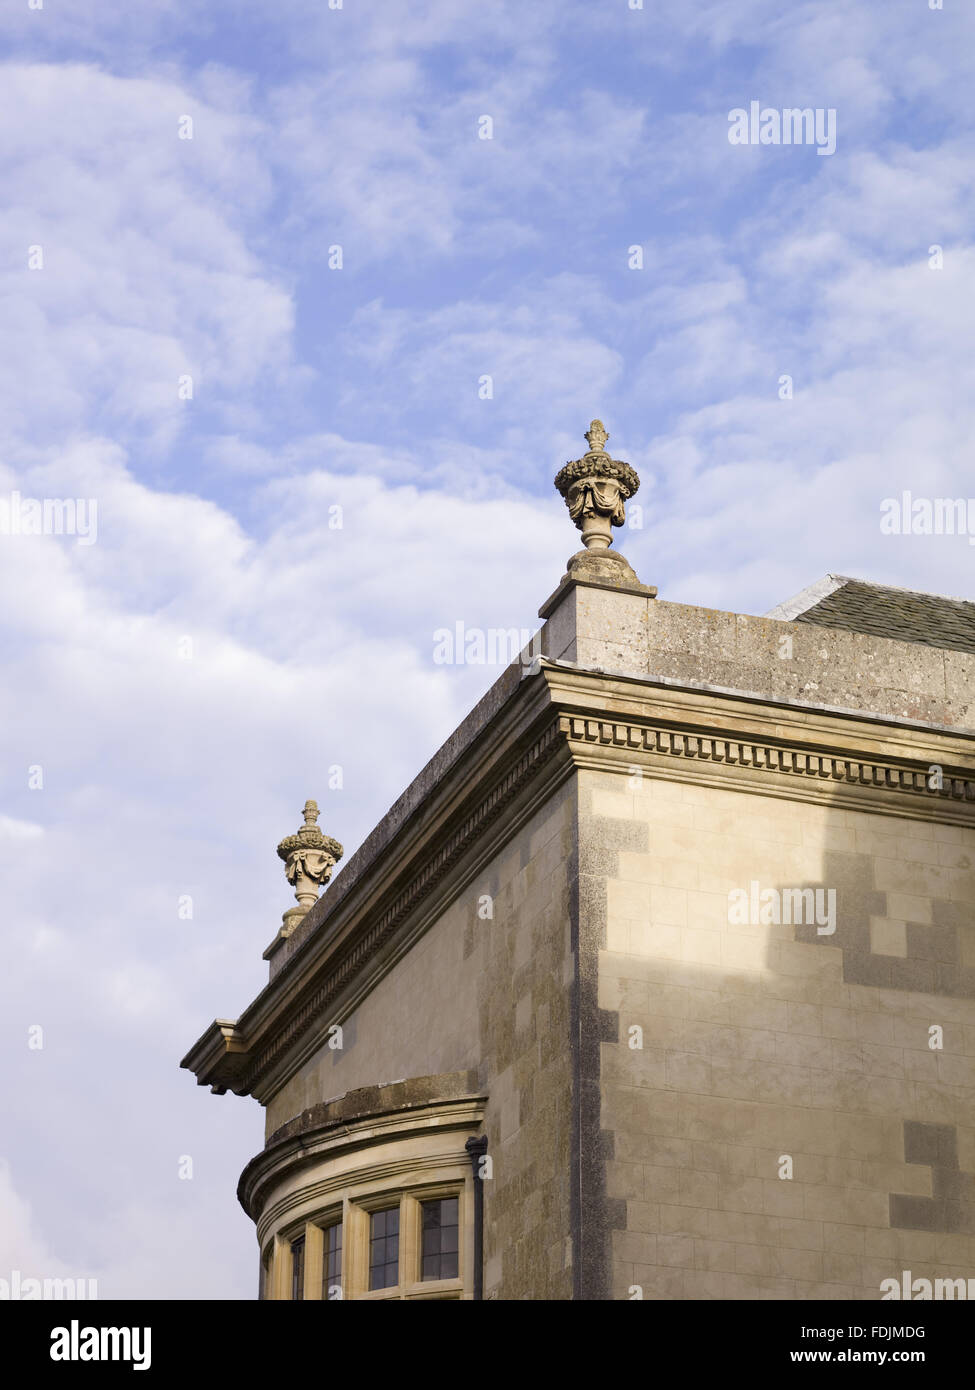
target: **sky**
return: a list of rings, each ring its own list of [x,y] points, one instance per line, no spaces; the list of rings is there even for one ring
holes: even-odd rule
[[[971,599],[975,553],[964,535],[885,534],[880,523],[885,498],[969,497],[975,416],[974,7],[965,0],[699,0],[485,0],[243,0],[106,6],[93,0],[11,0],[0,19],[0,514],[29,499],[80,499],[97,523],[81,534],[0,534],[0,906],[0,1276],[95,1278],[100,1298],[254,1298],[257,1240],[234,1195],[239,1172],[264,1141],[259,1103],[198,1088],[178,1062],[214,1017],[236,1017],[267,981],[263,953],[293,900],[274,848],[316,797],[323,829],[353,851],[501,669],[434,661],[439,628],[533,628],[579,541],[551,481],[597,415],[643,483],[618,542],[641,579],[670,601],[760,614],[830,572]],[[731,143],[733,111],[809,108],[834,121],[835,144]]]

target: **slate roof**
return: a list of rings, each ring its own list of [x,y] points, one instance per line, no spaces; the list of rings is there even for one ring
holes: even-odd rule
[[[839,575],[829,576],[769,612],[768,617],[870,634],[899,641],[975,653],[975,602],[903,589]]]

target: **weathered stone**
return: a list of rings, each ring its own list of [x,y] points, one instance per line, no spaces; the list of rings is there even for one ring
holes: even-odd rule
[[[640,1285],[644,1298],[878,1298],[881,1278],[935,1261],[975,1274],[975,731],[969,652],[814,622],[800,615],[758,618],[661,601],[607,554],[633,480],[605,451],[606,434],[594,421],[588,453],[559,478],[587,548],[543,607],[542,658],[510,667],[293,930],[270,947],[271,984],[236,1022],[216,1022],[185,1061],[201,1082],[255,1096],[267,1107],[268,1147],[245,1170],[244,1194],[283,1297],[288,1241],[304,1222],[312,1264],[329,1193],[358,1221],[365,1209],[349,1174],[380,1171],[382,1182],[448,1183],[468,1192],[467,1138],[486,1137],[494,1174],[484,1186],[484,1296],[508,1299],[609,1299]],[[306,896],[320,860],[292,860]]]

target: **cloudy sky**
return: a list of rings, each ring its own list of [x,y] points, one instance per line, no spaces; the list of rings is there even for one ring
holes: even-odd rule
[[[254,1297],[257,1243],[234,1195],[238,1171],[263,1142],[261,1108],[254,1100],[209,1095],[177,1063],[213,1016],[235,1017],[267,980],[262,954],[292,899],[274,848],[317,796],[325,829],[352,851],[498,672],[433,662],[434,631],[445,626],[529,628],[579,542],[551,482],[595,414],[607,422],[611,450],[640,470],[644,525],[621,536],[630,563],[666,599],[759,614],[830,571],[971,598],[975,552],[964,537],[883,536],[879,504],[904,488],[929,497],[973,494],[975,251],[972,240],[975,8],[961,0],[851,0],[533,1],[272,0],[108,5],[90,0],[16,0],[4,8],[0,113],[0,497],[95,499],[96,536],[0,535],[2,653],[0,1272],[97,1278],[100,1297]],[[834,109],[837,147],[730,144],[729,112],[751,105]]]

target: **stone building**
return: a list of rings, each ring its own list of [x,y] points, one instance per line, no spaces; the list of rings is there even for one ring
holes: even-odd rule
[[[312,802],[301,830],[278,847],[299,898],[267,952],[270,983],[235,1022],[217,1019],[182,1061],[203,1085],[257,1098],[266,1108],[266,1147],[244,1168],[237,1195],[256,1225],[265,1298],[736,1299],[879,1299],[887,1279],[972,1279],[975,1264],[975,604],[832,576],[762,618],[662,601],[608,545],[639,479],[606,451],[606,432],[594,420],[586,453],[555,480],[586,543],[542,608],[539,638],[501,676],[318,898],[342,847],[319,832]]]

